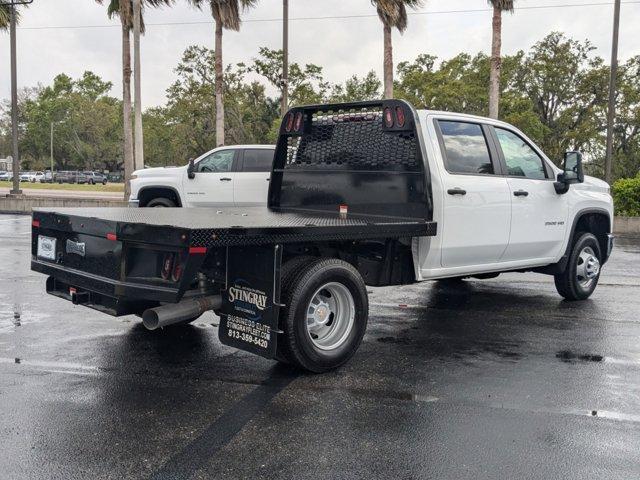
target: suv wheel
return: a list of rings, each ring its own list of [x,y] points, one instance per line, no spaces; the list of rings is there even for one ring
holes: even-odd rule
[[[146,207],[158,207],[171,208],[176,207],[176,204],[171,200],[167,198],[163,197],[159,197],[151,200],[146,204]]]
[[[571,301],[587,299],[594,291],[598,283],[601,270],[601,253],[599,244],[595,236],[590,233],[582,233],[576,235],[577,239],[573,246],[566,269],[563,273],[555,275],[555,283],[558,293],[566,299]]]

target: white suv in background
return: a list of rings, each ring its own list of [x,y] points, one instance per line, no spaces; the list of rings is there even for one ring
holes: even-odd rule
[[[130,206],[149,207],[188,207],[239,206],[262,205],[266,204],[271,170],[275,146],[271,145],[235,145],[216,148],[195,159],[188,166],[151,168],[135,171],[132,176],[129,202]]]

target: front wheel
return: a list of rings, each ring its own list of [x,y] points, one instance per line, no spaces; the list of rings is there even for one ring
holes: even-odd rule
[[[281,323],[283,333],[279,336],[278,357],[292,364],[309,371],[319,373],[334,369],[348,361],[357,351],[365,332],[368,319],[368,301],[366,289],[363,279],[355,268],[346,262],[335,258],[313,261],[301,269],[289,283],[284,285],[282,299],[285,305],[282,310]]]
[[[146,207],[156,207],[171,208],[176,207],[176,204],[171,200],[167,198],[162,197],[158,197],[151,200],[147,203]]]
[[[590,233],[583,233],[578,236],[572,248],[567,266],[563,273],[555,275],[555,283],[558,293],[566,299],[571,301],[587,299],[593,292],[598,284],[601,268],[601,253],[599,244],[595,236]]]

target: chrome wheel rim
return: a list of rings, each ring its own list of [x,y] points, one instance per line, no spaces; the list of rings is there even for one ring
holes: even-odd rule
[[[600,271],[600,262],[592,248],[588,246],[582,249],[578,257],[576,268],[576,280],[583,289],[589,289],[596,280]]]
[[[305,321],[307,333],[314,346],[322,350],[332,350],[338,348],[345,343],[353,327],[355,319],[355,304],[351,293],[346,286],[332,281],[322,286],[313,294],[307,308],[307,312]]]

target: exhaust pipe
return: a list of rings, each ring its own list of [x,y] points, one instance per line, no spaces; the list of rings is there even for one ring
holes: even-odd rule
[[[213,295],[183,300],[174,304],[168,304],[145,310],[142,316],[144,326],[149,330],[153,330],[192,319],[199,316],[207,311],[220,308],[221,304],[221,295]]]

